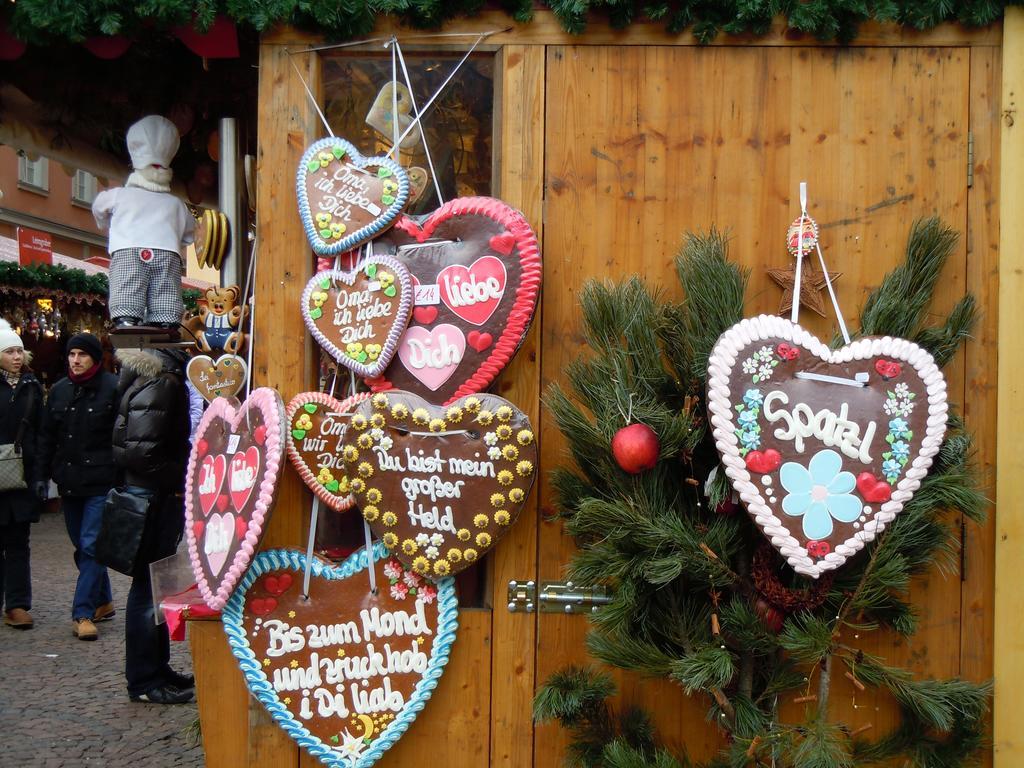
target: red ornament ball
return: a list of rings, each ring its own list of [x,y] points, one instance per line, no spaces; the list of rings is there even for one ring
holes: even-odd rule
[[[755,604],[755,611],[761,619],[766,628],[774,634],[779,634],[782,630],[785,617],[784,613],[780,611],[763,599],[758,599]]]
[[[631,474],[638,474],[654,467],[659,457],[660,451],[660,441],[652,428],[644,424],[634,423],[619,430],[614,436],[611,442],[612,451],[616,461],[622,469]]]

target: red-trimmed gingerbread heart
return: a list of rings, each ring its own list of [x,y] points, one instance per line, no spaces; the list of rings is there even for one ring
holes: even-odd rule
[[[251,392],[245,405],[239,406],[225,398],[216,398],[207,409],[196,430],[197,441],[189,460],[185,483],[186,534],[189,556],[200,593],[211,608],[220,610],[246,571],[260,543],[273,506],[284,448],[284,407],[278,392],[268,388],[259,388]],[[218,492],[212,506],[218,511],[208,514],[208,492],[216,487]],[[207,453],[200,459],[198,448],[200,441],[206,445]],[[263,443],[258,442],[254,433],[262,428]],[[226,467],[223,477],[218,484],[219,469]],[[197,525],[205,514],[205,526]]]
[[[518,517],[536,477],[537,447],[528,418],[507,400],[486,393],[458,399],[446,407],[432,405],[410,392],[392,391],[377,394],[357,407],[343,453],[353,493],[369,526],[398,559],[417,572],[435,578],[453,574],[473,564],[505,534]]]
[[[917,490],[941,444],[947,419],[946,384],[932,356],[912,342],[888,337],[862,339],[833,351],[803,329],[780,317],[762,316],[742,321],[721,336],[709,360],[708,405],[715,440],[728,476],[756,523],[795,570],[814,577],[838,567],[884,530]]]
[[[286,408],[287,430],[286,439],[289,459],[304,482],[322,502],[332,509],[342,511],[349,509],[356,502],[350,493],[341,454],[353,407],[369,397],[369,393],[360,393],[341,401],[321,392],[304,392],[293,397]]]
[[[367,380],[375,392],[396,388],[427,396],[433,401],[448,403],[461,396],[484,391],[512,357],[528,331],[536,305],[541,277],[541,260],[536,238],[524,216],[499,200],[480,197],[451,200],[420,223],[403,216],[388,233],[374,241],[374,253],[388,253],[404,263],[415,278],[413,320],[400,341],[398,354],[381,376]]]

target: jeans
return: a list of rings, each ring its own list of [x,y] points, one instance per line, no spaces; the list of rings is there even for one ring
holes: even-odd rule
[[[95,560],[95,544],[100,532],[105,496],[94,496],[84,497],[64,496],[62,502],[67,531],[75,548],[74,559],[79,572],[72,607],[72,619],[92,618],[98,607],[112,601],[111,589],[107,569]]]
[[[30,610],[31,604],[30,552],[29,546],[30,522],[13,522],[0,526],[0,599],[6,612],[19,608]]]
[[[128,486],[125,490],[136,495],[150,497],[160,508],[150,513],[155,519],[152,542],[149,550],[137,566],[127,598],[125,636],[125,672],[129,696],[138,696],[168,682],[170,650],[169,637],[166,624],[156,624],[148,563],[169,556],[174,553],[183,528],[183,512],[181,500],[174,497],[163,497],[140,487]]]

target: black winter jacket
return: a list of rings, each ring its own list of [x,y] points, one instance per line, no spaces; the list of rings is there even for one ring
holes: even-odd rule
[[[183,492],[186,466],[190,450],[190,419],[182,356],[165,350],[145,351],[122,351],[118,355],[123,367],[118,385],[119,403],[113,431],[113,459],[118,470],[120,484],[142,487],[160,494],[174,494]]]
[[[68,378],[61,379],[50,390],[40,438],[40,452],[44,468],[58,485],[61,495],[80,496],[104,496],[115,483],[115,470],[112,454],[112,436],[117,400],[118,377],[102,369],[90,380],[78,385]]]
[[[15,443],[20,423],[27,418],[22,440],[22,456],[28,489],[0,492],[0,526],[15,522],[35,522],[39,520],[41,504],[32,489],[33,484],[45,479],[38,451],[38,437],[44,404],[42,387],[32,372],[24,370],[16,386],[12,388],[4,377],[0,376],[0,444]]]

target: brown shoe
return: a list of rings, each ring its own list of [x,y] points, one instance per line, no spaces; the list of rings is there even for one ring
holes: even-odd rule
[[[31,629],[34,624],[33,618],[27,610],[20,608],[16,608],[5,612],[4,624],[11,627],[24,630]]]
[[[111,601],[98,607],[95,611],[92,619],[93,623],[97,623],[113,619],[116,613],[114,605]]]
[[[73,626],[73,633],[79,640],[88,641],[92,641],[98,639],[98,631],[93,622],[87,618],[74,619]]]

